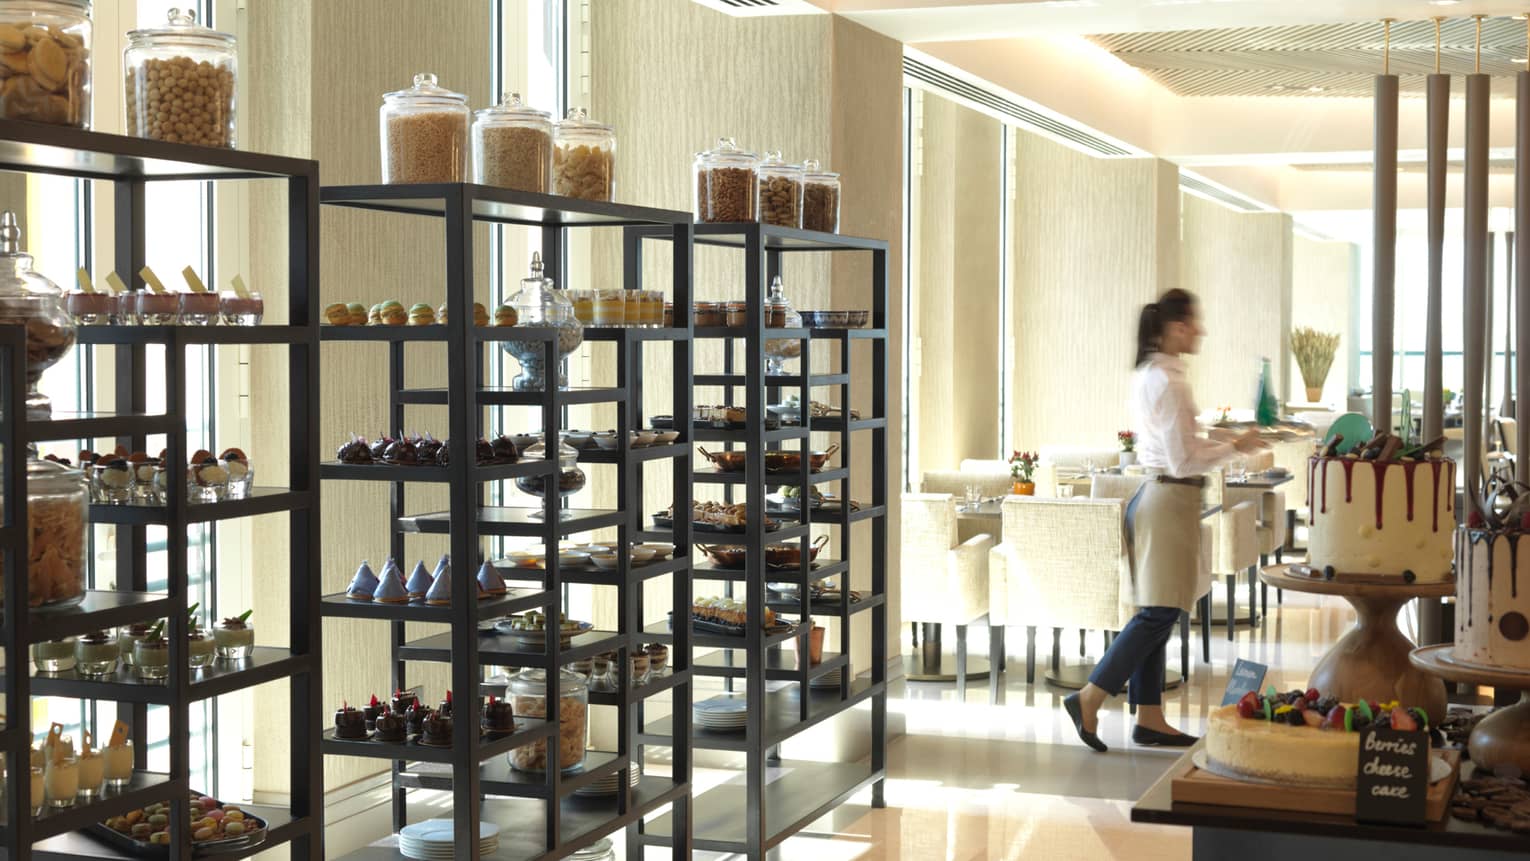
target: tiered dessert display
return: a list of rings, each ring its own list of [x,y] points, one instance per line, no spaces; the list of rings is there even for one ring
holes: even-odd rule
[[[678,631],[673,671],[652,675],[640,620],[642,588],[653,578],[671,574],[673,610],[690,606],[689,555],[673,551],[690,545],[690,522],[682,520],[656,538],[664,548],[636,545],[645,465],[671,463],[670,493],[690,496],[690,435],[644,439],[645,446],[584,446],[597,436],[564,431],[565,409],[578,404],[614,404],[618,420],[610,438],[623,441],[643,426],[643,347],[653,346],[673,365],[673,383],[648,393],[671,396],[674,411],[690,411],[691,321],[683,316],[671,327],[584,328],[561,282],[567,228],[622,227],[633,250],[639,225],[651,226],[673,245],[673,297],[678,308],[690,307],[691,222],[687,213],[461,183],[325,187],[324,204],[442,219],[446,229],[445,313],[430,319],[422,302],[405,326],[401,302],[386,303],[370,325],[358,306],[335,306],[322,340],[384,347],[389,396],[383,438],[336,440],[336,459],[319,466],[324,480],[381,482],[392,489],[386,550],[359,564],[345,592],[323,596],[323,615],[390,621],[393,698],[371,702],[358,690],[349,703],[314,704],[334,717],[322,744],[324,754],[392,759],[394,835],[349,857],[356,861],[405,857],[416,841],[408,807],[412,790],[450,790],[456,834],[497,833],[500,858],[562,858],[671,804],[689,835],[689,723],[676,722],[671,776],[641,774],[635,733],[643,701],[662,692],[689,703],[691,678],[689,629]],[[473,306],[474,227],[482,223],[540,228],[543,250],[504,313],[456,314]],[[563,384],[563,359],[583,341],[611,342],[617,353],[617,386],[572,389]],[[620,621],[614,631],[559,617],[566,583],[615,586]],[[445,348],[447,374],[439,388],[409,388],[404,380],[405,346],[431,342]],[[615,465],[618,476],[616,508],[571,508],[565,498],[585,487],[587,463]],[[435,708],[416,702],[407,673],[413,662],[449,662],[451,693]],[[591,707],[615,709],[617,738],[612,750],[586,750]],[[450,417],[438,436],[404,434],[414,405],[446,405]],[[449,535],[449,553],[434,564],[406,555],[405,534]],[[536,434],[504,436],[502,407],[535,407],[539,414]],[[419,512],[414,490],[424,481],[448,487],[450,507],[442,512]],[[491,560],[484,541],[501,535],[535,539],[537,549]],[[488,504],[487,491],[500,481],[538,498],[536,507]],[[484,385],[504,352],[516,357],[521,371],[508,386]],[[597,530],[615,530],[616,539],[597,548],[563,546],[562,539]],[[446,622],[452,631],[412,640],[405,629],[409,621]],[[458,122],[451,117],[384,113],[387,123]],[[459,839],[444,849],[466,860],[485,847]],[[628,266],[625,293],[637,294],[642,266]],[[505,682],[486,684],[498,667],[520,669]],[[692,844],[684,838],[675,845],[674,858],[690,858]]]
[[[1409,657],[1415,646],[1397,627],[1398,612],[1409,600],[1450,596],[1456,589],[1451,562],[1451,537],[1455,529],[1455,464],[1441,453],[1442,440],[1413,446],[1388,433],[1372,433],[1364,416],[1347,415],[1309,460],[1309,546],[1307,563],[1262,568],[1260,578],[1275,588],[1343,597],[1357,610],[1357,625],[1330,648],[1314,669],[1307,684],[1345,700],[1402,701],[1421,707],[1435,723],[1445,719],[1446,691],[1439,678],[1414,666]],[[1364,440],[1347,441],[1340,427],[1362,427]]]
[[[7,859],[119,857],[102,845],[173,852],[171,858],[211,849],[246,854],[288,843],[293,858],[323,859],[322,770],[312,710],[320,695],[318,584],[311,576],[319,547],[309,525],[318,521],[316,440],[318,389],[317,267],[318,165],[310,161],[0,119],[0,168],[110,182],[115,202],[114,269],[123,274],[145,270],[146,190],[159,180],[275,180],[286,190],[290,223],[284,325],[209,325],[206,309],[220,303],[193,302],[183,326],[176,311],[165,324],[95,325],[92,302],[79,303],[74,315],[57,316],[43,306],[64,307],[62,294],[26,275],[13,222],[1,226],[0,343],[6,353],[0,441],[4,451],[4,590],[5,712],[13,720],[0,731],[7,767],[1,840]],[[290,457],[290,488],[246,487],[230,494],[228,467],[247,458],[193,464],[187,438],[188,348],[212,344],[271,345],[291,360],[288,433],[279,441]],[[199,630],[188,600],[188,534],[193,525],[289,511],[288,561],[272,576],[287,579],[289,646],[257,646],[245,615],[246,638]],[[285,721],[290,744],[292,800],[287,808],[226,809],[193,787],[190,709],[199,701],[282,679],[289,679],[290,711],[262,711],[262,720]],[[60,414],[35,392],[36,377],[74,343],[89,361],[113,369],[115,412]],[[51,734],[42,749],[30,752],[32,697],[70,697],[100,703],[120,719],[110,742],[97,751]],[[66,443],[69,454],[105,441],[125,455],[100,460],[87,476],[61,459],[28,458],[28,446]],[[99,571],[100,548],[89,551],[90,525],[115,526],[115,571]],[[166,542],[163,591],[150,591],[149,526],[159,526]],[[168,732],[151,735],[147,707],[167,706]],[[168,750],[168,773],[147,770],[150,743]],[[156,346],[164,352],[163,370],[152,374],[145,355]],[[163,391],[165,412],[150,413],[148,392]],[[209,831],[203,821],[214,806],[219,824]],[[156,810],[141,830],[127,824]],[[122,294],[127,300],[148,294],[141,287]],[[137,495],[139,470],[148,470]]]
[[[709,223],[696,226],[696,244],[738,249],[748,261],[743,303],[694,330],[697,338],[724,341],[722,373],[696,374],[694,382],[731,408],[699,408],[692,420],[695,438],[715,449],[693,480],[722,489],[726,502],[695,502],[679,496],[657,522],[688,520],[711,541],[693,575],[724,594],[698,598],[690,613],[696,627],[693,644],[710,652],[695,659],[695,673],[725,679],[729,689],[742,678],[744,702],[695,702],[693,717],[678,696],[676,716],[648,721],[641,742],[664,746],[689,718],[694,748],[746,753],[743,775],[695,796],[695,848],[761,859],[775,845],[869,785],[874,806],[881,806],[885,774],[887,479],[887,243],[756,223]],[[871,328],[808,328],[786,299],[778,279],[786,254],[825,252],[870,255],[868,301]],[[771,752],[800,733],[868,703],[869,763],[778,761]],[[858,674],[850,664],[853,622],[869,611],[868,665]],[[683,827],[666,816],[644,823],[640,841],[664,846]],[[862,479],[871,496],[858,506],[850,500],[852,465],[859,452],[869,453]],[[674,635],[677,660],[687,652],[668,619],[648,617],[647,636],[664,642]],[[837,371],[812,373],[811,354],[826,346]],[[813,623],[830,619],[838,624],[838,643],[820,654],[824,630]],[[871,411],[864,418],[850,409],[853,394],[862,385]],[[842,409],[813,408],[813,394],[827,389]],[[839,450],[812,451],[814,434],[832,434]],[[870,589],[859,595],[850,588],[852,572],[863,576]],[[814,529],[828,527],[828,549],[820,556]],[[769,409],[789,392],[801,409]],[[865,556],[852,558],[852,545],[864,548]],[[783,366],[794,358],[800,364],[794,373]]]

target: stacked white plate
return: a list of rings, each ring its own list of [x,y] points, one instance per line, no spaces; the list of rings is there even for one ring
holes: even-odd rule
[[[810,680],[809,684],[810,688],[837,688],[840,684],[843,668],[837,668],[828,673]]]
[[[425,861],[450,861],[454,854],[454,823],[452,819],[439,818],[424,821],[407,826],[399,832],[399,848],[401,853],[409,858]],[[498,850],[500,827],[489,823],[480,823],[479,855],[490,855]]]
[[[744,730],[747,724],[748,708],[744,694],[721,694],[693,704],[693,720],[696,725],[705,729],[726,731],[733,730]]]
[[[576,789],[574,794],[586,797],[600,797],[616,795],[621,785],[620,780],[621,772],[614,772],[591,783]],[[628,785],[635,787],[641,779],[641,763],[632,760],[628,773]]]

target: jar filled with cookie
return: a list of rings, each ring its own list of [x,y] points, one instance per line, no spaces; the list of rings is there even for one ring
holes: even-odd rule
[[[553,172],[553,194],[586,200],[610,202],[614,199],[614,160],[616,140],[613,127],[590,120],[582,107],[569,110],[567,117],[557,123],[554,133]]]
[[[28,548],[29,556],[26,574],[28,602],[32,608],[42,610],[61,609],[77,605],[83,600],[85,592],[85,553],[89,497],[88,482],[83,473],[54,461],[39,459],[34,450],[29,450],[26,465]],[[0,585],[4,582],[3,562],[0,562]],[[0,591],[0,606],[4,592]]]
[[[194,10],[173,8],[168,11],[166,27],[130,31],[124,56],[126,125],[128,135],[163,141],[227,148],[235,147],[235,85],[237,74],[236,37],[197,24]]]
[[[439,86],[434,73],[415,74],[411,88],[386,94],[379,113],[383,183],[452,183],[465,181],[470,112],[464,95]]]
[[[0,118],[89,128],[91,120],[91,47],[92,29],[89,0],[16,0],[0,4]]]
[[[780,151],[768,153],[758,169],[759,189],[758,220],[762,223],[778,226],[802,228],[802,212],[804,171],[801,165],[784,163]]]
[[[697,161],[696,220],[706,223],[745,222],[755,221],[758,190],[758,158],[754,153],[741,150],[732,138],[720,138],[715,149],[701,154]]]

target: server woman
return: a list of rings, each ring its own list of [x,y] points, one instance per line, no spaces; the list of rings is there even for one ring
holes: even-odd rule
[[[1064,705],[1082,741],[1099,753],[1109,750],[1097,735],[1097,712],[1108,697],[1129,682],[1129,699],[1136,707],[1135,744],[1184,747],[1197,740],[1168,725],[1161,706],[1167,642],[1182,612],[1188,610],[1198,597],[1201,502],[1205,471],[1234,456],[1264,447],[1252,430],[1230,441],[1217,441],[1197,436],[1196,409],[1181,356],[1196,354],[1203,334],[1197,302],[1193,294],[1175,288],[1141,310],[1135,371],[1132,378],[1131,405],[1138,436],[1138,462],[1151,474],[1128,504],[1126,512],[1127,535],[1132,545],[1132,572],[1137,613],[1114,640],[1082,690],[1065,698]]]

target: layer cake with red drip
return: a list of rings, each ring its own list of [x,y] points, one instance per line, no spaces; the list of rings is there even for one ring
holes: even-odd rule
[[[1336,453],[1343,437],[1329,443],[1325,450],[1309,459],[1309,519],[1308,564],[1317,570],[1332,571],[1336,575],[1398,575],[1412,582],[1441,582],[1450,579],[1454,554],[1453,537],[1456,527],[1454,510],[1455,464],[1439,452],[1443,439],[1425,446],[1407,447],[1396,437],[1382,434],[1345,454]]]

